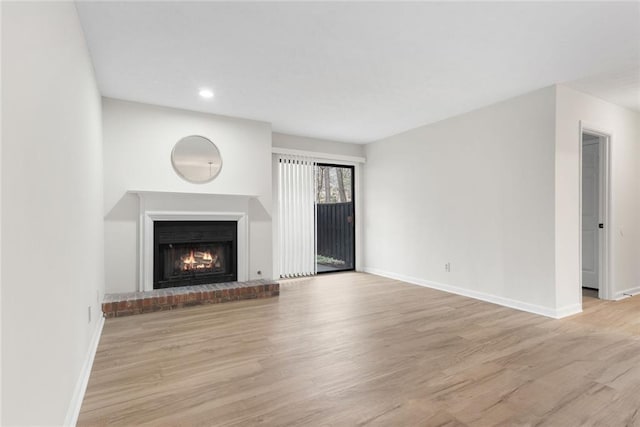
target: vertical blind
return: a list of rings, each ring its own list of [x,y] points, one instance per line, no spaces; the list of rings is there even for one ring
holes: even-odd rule
[[[311,158],[301,156],[285,155],[278,155],[279,240],[280,252],[280,277],[296,277],[312,275],[316,273],[315,254],[316,250],[315,233],[315,187],[314,183],[316,162]]]

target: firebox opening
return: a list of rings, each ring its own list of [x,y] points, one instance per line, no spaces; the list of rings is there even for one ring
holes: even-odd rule
[[[154,224],[154,289],[224,282],[237,281],[237,222],[233,221],[159,221]]]

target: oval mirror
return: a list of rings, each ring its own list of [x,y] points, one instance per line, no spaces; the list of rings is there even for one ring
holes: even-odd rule
[[[183,138],[177,142],[173,149],[171,157],[173,167],[177,174],[186,180],[193,183],[204,183],[212,181],[220,172],[222,165],[222,160],[218,149],[213,142],[204,137],[196,135],[191,135]]]

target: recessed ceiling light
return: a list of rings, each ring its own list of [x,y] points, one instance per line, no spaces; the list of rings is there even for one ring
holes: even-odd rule
[[[213,91],[212,91],[208,89],[202,89],[199,91],[199,95],[204,98],[212,98],[214,95]]]

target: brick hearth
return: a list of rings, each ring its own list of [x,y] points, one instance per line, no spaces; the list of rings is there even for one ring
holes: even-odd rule
[[[221,303],[240,300],[273,297],[279,295],[279,284],[273,281],[257,280],[255,281],[222,283],[174,288],[162,289],[144,292],[106,294],[102,306],[103,314],[108,318],[126,316],[199,305]]]

